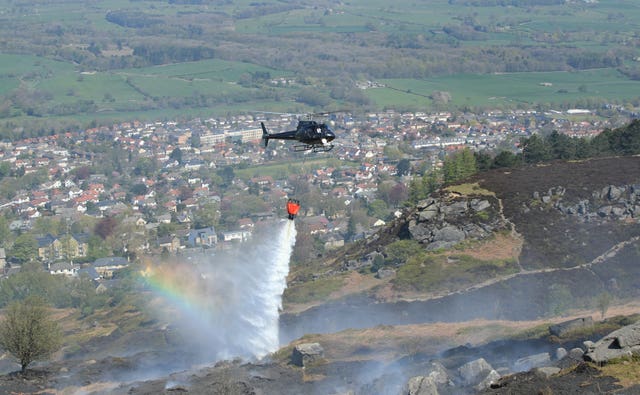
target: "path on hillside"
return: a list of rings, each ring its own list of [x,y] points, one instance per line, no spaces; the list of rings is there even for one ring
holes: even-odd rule
[[[618,243],[602,254],[587,263],[566,268],[546,268],[531,270],[523,270],[517,273],[495,277],[464,289],[437,296],[442,297],[455,294],[461,294],[476,290],[504,281],[514,278],[518,276],[531,275],[545,273],[550,273],[560,271],[568,271],[584,269],[588,269],[595,265],[600,264],[616,256],[621,249],[630,244],[640,240],[640,235]]]

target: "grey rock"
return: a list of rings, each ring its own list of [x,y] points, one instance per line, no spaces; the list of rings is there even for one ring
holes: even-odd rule
[[[441,229],[433,231],[433,241],[458,242],[465,240],[465,233],[461,230],[453,226],[449,225]]]
[[[487,200],[483,200],[473,199],[470,203],[470,208],[475,211],[477,212],[482,211],[490,207],[491,207],[491,205]]]
[[[640,321],[634,324],[629,325],[612,332],[595,343],[585,344],[588,347],[583,359],[596,363],[604,363],[612,359],[635,354],[640,353]]]
[[[570,359],[578,361],[582,361],[583,360],[584,350],[580,348],[574,348],[569,351],[568,356]]]
[[[540,368],[535,368],[533,371],[535,375],[542,378],[547,379],[551,376],[560,372],[561,370],[560,368],[556,367],[538,367]]]
[[[606,217],[610,215],[612,211],[612,206],[602,206],[597,210],[597,214],[601,217]]]
[[[448,373],[446,369],[440,362],[435,361],[430,364],[427,376],[431,378],[436,385],[450,384],[451,380]]]
[[[448,205],[445,205],[440,208],[440,211],[445,214],[445,218],[450,217],[455,217],[466,214],[468,208],[468,204],[466,200],[458,201],[452,203]]]
[[[494,383],[498,381],[501,377],[499,373],[495,370],[491,370],[483,380],[475,386],[474,385],[474,390],[481,391],[488,388]]]
[[[475,384],[483,380],[483,373],[488,373],[493,370],[492,366],[483,358],[480,358],[473,361],[471,361],[463,365],[458,368],[458,372],[462,380],[463,385],[470,385]]]
[[[434,382],[432,378],[423,376],[417,376],[413,377],[408,381],[406,390],[402,393],[410,395],[438,395],[438,391],[436,383]]]
[[[625,191],[625,187],[618,187],[611,185],[608,190],[607,195],[606,195],[608,199],[614,201],[620,198]]]
[[[427,222],[433,219],[438,215],[438,211],[437,208],[430,208],[419,212],[418,216],[420,221],[423,222]]]
[[[308,364],[323,358],[324,354],[324,350],[319,343],[304,343],[298,345],[294,347],[292,354],[291,360],[292,364],[302,367],[307,366]]]
[[[572,320],[566,321],[558,324],[549,326],[549,332],[553,335],[561,337],[572,331],[584,328],[589,328],[593,326],[593,321],[592,317],[588,316],[586,317],[579,318]]]
[[[396,272],[394,269],[382,268],[376,272],[376,273],[375,277],[379,279],[383,279],[395,276]]]
[[[560,360],[567,356],[568,354],[567,350],[561,347],[560,347],[556,350],[555,354],[555,358],[556,360]]]

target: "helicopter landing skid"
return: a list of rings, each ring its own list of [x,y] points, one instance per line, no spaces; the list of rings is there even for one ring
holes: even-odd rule
[[[312,145],[307,144],[303,145],[294,145],[293,147],[295,152],[311,151],[315,153],[320,152],[329,152],[332,148],[333,150],[334,145]]]

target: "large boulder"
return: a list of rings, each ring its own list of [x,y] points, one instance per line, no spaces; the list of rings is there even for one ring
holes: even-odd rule
[[[634,354],[640,354],[640,321],[634,324],[626,326],[611,333],[595,343],[584,343],[587,349],[584,355],[584,360],[601,364],[605,363],[612,359],[626,356],[630,356]]]
[[[480,358],[469,362],[463,365],[458,368],[458,373],[461,379],[464,386],[473,385],[478,383],[484,379],[493,369],[491,365],[483,358]]]
[[[433,361],[430,365],[428,371],[429,372],[426,377],[430,378],[438,385],[451,384],[451,380],[447,371],[445,367],[439,362]]]
[[[585,328],[591,328],[593,325],[593,320],[591,316],[579,318],[549,326],[549,332],[553,335],[561,337],[572,331]]]
[[[313,362],[324,357],[324,351],[319,343],[304,343],[298,345],[294,347],[292,354],[291,360],[292,364],[297,366],[304,367]]]
[[[495,370],[491,370],[486,376],[483,380],[481,380],[478,384],[473,387],[477,391],[481,391],[488,388],[493,384],[497,382],[501,377],[501,375]]]
[[[407,384],[407,387],[403,393],[409,395],[438,395],[437,385],[431,377],[420,376],[416,376],[411,378]]]

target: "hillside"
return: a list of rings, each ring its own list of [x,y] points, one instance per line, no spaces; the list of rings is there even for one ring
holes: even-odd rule
[[[60,312],[68,338],[73,340],[53,362],[36,364],[26,376],[10,373],[0,378],[0,391],[21,393],[150,394],[356,393],[397,394],[418,382],[443,393],[521,393],[546,390],[553,394],[576,390],[613,392],[637,389],[637,359],[626,359],[601,368],[582,362],[584,340],[596,341],[611,332],[629,326],[638,320],[638,239],[640,232],[637,223],[640,157],[620,157],[491,171],[445,188],[410,209],[371,239],[340,251],[306,268],[294,267],[290,275],[290,296],[306,299],[304,303],[293,304],[289,300],[280,319],[281,349],[262,360],[208,361],[199,353],[214,344],[186,338],[157,318],[148,317],[132,306],[83,318]],[[5,373],[16,367],[2,358]],[[553,370],[528,370],[541,364]],[[602,293],[610,296],[606,304],[599,303]],[[556,332],[552,328],[565,326],[572,329]],[[571,328],[567,322],[587,323]],[[296,353],[306,352],[297,362]]]
[[[482,173],[462,184],[447,187],[427,201],[421,202],[367,241],[335,254],[319,267],[315,266],[316,277],[308,277],[308,268],[293,268],[289,288],[285,295],[285,310],[295,317],[297,313],[319,303],[359,305],[373,297],[379,307],[399,301],[414,302],[459,298],[462,291],[475,291],[476,300],[492,300],[493,312],[484,318],[512,317],[529,319],[573,306],[585,307],[593,304],[596,295],[606,292],[617,298],[633,298],[637,293],[638,269],[630,264],[638,255],[636,245],[640,230],[636,217],[640,208],[637,198],[640,182],[640,157],[618,157],[575,162],[563,162]],[[401,241],[411,241],[410,248],[421,247],[401,263],[388,254],[400,254],[389,247]],[[375,254],[386,255],[382,269],[389,269],[388,273],[376,276],[372,271]],[[564,296],[560,307],[549,293]],[[295,303],[298,295],[305,295],[302,303]],[[331,283],[330,292],[321,292]],[[496,302],[496,294],[503,296]],[[311,295],[320,295],[314,301]]]

